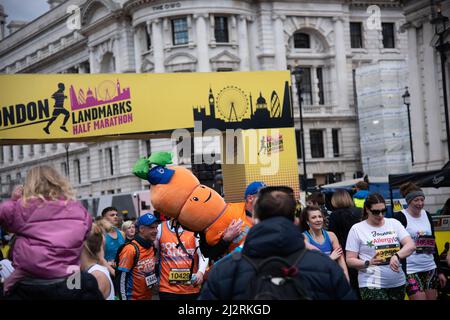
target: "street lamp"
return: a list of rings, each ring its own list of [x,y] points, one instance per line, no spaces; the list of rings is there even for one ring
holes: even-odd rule
[[[300,119],[300,138],[303,166],[302,188],[306,191],[307,187],[307,180],[306,161],[306,157],[305,150],[303,122],[302,107],[301,86],[302,74],[302,70],[300,66],[295,66],[293,71],[292,72],[295,78],[297,92],[299,105]]]
[[[70,174],[69,161],[69,152],[68,152],[70,144],[69,143],[65,143],[67,144],[64,144],[64,147],[66,151],[66,163],[67,173],[67,177],[70,178]]]
[[[410,110],[410,105],[411,101],[410,96],[408,89],[408,87],[405,87],[406,91],[405,92],[402,96],[404,104],[407,106],[408,123],[409,131],[410,146],[411,158],[412,164],[414,164],[414,155],[413,150],[412,133],[411,129]]]
[[[446,73],[446,69],[445,65],[447,57],[446,56],[446,52],[450,50],[450,42],[444,42],[444,36],[449,29],[448,23],[449,19],[448,17],[442,15],[440,7],[437,11],[437,16],[429,22],[434,25],[435,29],[435,35],[437,35],[439,40],[435,46],[436,50],[440,53],[441,67],[442,83],[443,91],[444,107],[446,124],[447,146],[448,156],[450,160],[450,133],[449,122],[448,105],[447,94]]]

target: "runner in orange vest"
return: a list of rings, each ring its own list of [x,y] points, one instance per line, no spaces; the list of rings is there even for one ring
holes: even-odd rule
[[[156,238],[158,229],[159,221],[154,215],[148,213],[143,215],[137,220],[136,227],[137,234],[133,240],[125,245],[122,250],[118,253],[118,261],[115,281],[118,281],[118,292],[121,300],[152,300],[152,289],[157,283],[156,267],[157,263],[157,256],[155,251],[154,242]]]
[[[208,264],[208,259],[204,258],[199,249],[199,241],[195,236],[193,232],[185,230],[179,225],[178,230],[179,238],[184,246],[185,250],[180,246],[178,246],[179,242],[176,235],[175,228],[172,224],[173,221],[166,221],[158,226],[158,233],[155,242],[155,246],[159,248],[160,256],[160,277],[159,294],[160,300],[196,300],[199,294],[206,268]]]

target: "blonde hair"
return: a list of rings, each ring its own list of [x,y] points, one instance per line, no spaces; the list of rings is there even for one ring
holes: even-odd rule
[[[32,198],[38,198],[44,200],[57,200],[62,198],[65,200],[75,200],[75,194],[68,180],[52,167],[47,165],[43,165],[41,166],[37,166],[30,169],[25,180],[23,191],[23,199],[25,203]]]
[[[122,224],[122,231],[126,232],[133,224],[134,222],[130,220],[126,221]]]
[[[105,234],[109,232],[113,229],[113,224],[108,221],[105,219],[103,218],[95,222],[98,227],[100,227],[103,233],[105,233]]]
[[[354,203],[350,195],[346,190],[342,189],[337,189],[332,196],[331,201],[332,206],[336,209],[341,208],[347,208],[354,207]]]

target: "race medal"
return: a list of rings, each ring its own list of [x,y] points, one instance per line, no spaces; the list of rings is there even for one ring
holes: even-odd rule
[[[390,258],[396,253],[400,250],[399,246],[396,244],[392,245],[385,245],[376,247],[376,252],[378,260],[379,259],[383,260],[385,261],[379,264],[381,265],[388,265],[390,262]]]
[[[419,254],[434,254],[435,248],[435,240],[433,236],[429,235],[419,235],[416,240],[416,253]]]
[[[145,281],[148,288],[150,288],[154,286],[158,281],[155,273],[152,273],[145,276]]]
[[[186,268],[172,268],[174,269],[170,269],[169,276],[169,284],[190,284],[190,269]]]

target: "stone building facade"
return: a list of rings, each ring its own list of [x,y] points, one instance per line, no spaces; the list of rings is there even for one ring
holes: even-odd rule
[[[9,35],[2,31],[3,38],[0,42],[0,73],[144,73],[284,70],[298,66],[302,67],[302,103],[305,133],[305,155],[299,154],[299,173],[303,173],[301,156],[306,156],[308,177],[320,184],[362,176],[362,168],[356,85],[356,71],[360,67],[386,61],[405,64],[406,54],[406,33],[401,33],[398,27],[404,23],[401,4],[397,1],[385,0],[373,1],[327,0],[320,1],[292,0],[265,1],[251,0],[226,0],[213,2],[204,0],[156,1],[145,0],[55,0],[48,1],[51,7],[46,13]],[[83,143],[4,146],[0,149],[0,182],[2,194],[7,194],[11,185],[23,178],[28,168],[37,163],[49,163],[66,172],[68,163],[70,178],[81,197],[105,193],[131,192],[144,188],[143,183],[129,173],[136,158],[149,152],[171,148],[172,142],[166,139],[143,139],[90,143]],[[295,127],[300,128],[297,93],[293,84]],[[372,29],[367,21],[375,15],[383,25],[383,29]],[[377,11],[370,11],[370,5],[376,5]]]

